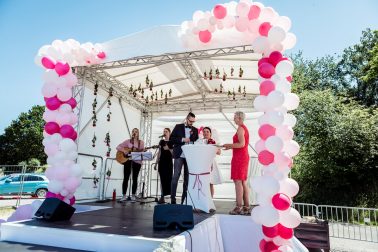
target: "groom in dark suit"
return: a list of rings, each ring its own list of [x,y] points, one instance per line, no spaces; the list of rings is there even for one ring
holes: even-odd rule
[[[174,171],[174,172],[171,184],[171,204],[176,204],[176,195],[177,187],[182,168],[184,165],[184,177],[183,192],[181,200],[181,204],[183,204],[185,199],[187,196],[187,191],[189,175],[188,166],[183,152],[181,148],[183,145],[195,142],[198,138],[198,129],[192,126],[195,121],[195,115],[191,112],[187,115],[185,123],[177,124],[174,128],[170,137],[170,140],[173,144]]]

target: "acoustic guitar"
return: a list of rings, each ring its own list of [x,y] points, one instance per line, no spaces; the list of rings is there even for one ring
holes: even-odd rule
[[[134,147],[134,151],[132,148],[125,147],[124,150],[125,151],[117,151],[116,154],[116,161],[121,164],[123,164],[129,160],[131,158],[130,153],[133,152],[137,152]],[[144,148],[143,150],[142,150],[138,152],[143,152],[149,149],[156,148],[160,147],[158,146],[160,145],[155,145],[153,146]],[[123,153],[125,152],[128,152],[128,154]]]

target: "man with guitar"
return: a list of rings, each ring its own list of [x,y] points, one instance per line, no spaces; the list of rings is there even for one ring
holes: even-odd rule
[[[125,163],[124,163],[124,177],[122,187],[122,192],[123,196],[120,201],[126,201],[127,199],[126,193],[128,186],[128,182],[131,172],[132,174],[132,194],[131,199],[134,203],[136,199],[137,181],[140,170],[141,169],[142,161],[134,161],[130,159],[131,152],[144,152],[144,141],[139,139],[139,131],[136,127],[132,131],[132,138],[127,140],[126,140],[117,146],[117,160],[120,160],[119,154],[123,154]]]

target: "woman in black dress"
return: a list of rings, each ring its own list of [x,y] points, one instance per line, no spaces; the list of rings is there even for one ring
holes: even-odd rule
[[[163,138],[159,143],[158,166],[158,171],[160,175],[161,185],[161,197],[157,203],[161,204],[165,203],[164,196],[172,194],[171,193],[171,183],[173,171],[172,151],[173,147],[173,146],[171,142],[169,140],[170,134],[171,132],[169,128],[164,128]]]

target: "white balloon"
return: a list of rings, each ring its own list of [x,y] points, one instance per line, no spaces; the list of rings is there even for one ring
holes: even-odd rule
[[[64,138],[64,140],[63,138],[61,142],[60,140],[59,146],[60,150],[65,151],[63,152],[68,152],[75,151],[77,149],[77,145],[76,144],[72,139],[68,138]]]
[[[267,97],[265,96],[257,96],[255,99],[253,105],[254,103],[254,108],[258,111],[265,111],[269,109],[269,105],[267,101]]]
[[[83,173],[83,169],[81,168],[79,164],[73,164],[75,165],[71,166],[71,174],[76,177],[80,177]]]
[[[240,17],[246,17],[248,15],[250,8],[248,4],[244,2],[239,2],[236,7],[236,14]]]
[[[261,139],[260,139],[256,142],[255,147],[255,149],[257,153],[259,153],[267,148],[265,146],[265,141]]]
[[[49,191],[54,193],[58,193],[62,190],[63,186],[63,183],[61,181],[57,180],[50,180],[48,185],[48,189]]]
[[[284,120],[284,114],[278,111],[270,111],[265,114],[268,118],[268,123],[276,127],[281,126],[283,124]]]
[[[253,208],[251,213],[251,217],[254,222],[258,224],[262,224],[261,221],[261,214],[264,209],[262,208],[264,207],[259,205]]]
[[[279,214],[279,222],[284,226],[288,228],[293,228],[298,227],[301,221],[301,217],[299,213],[296,209],[292,208],[289,208],[289,209],[285,211],[281,211]]]
[[[268,112],[264,114],[259,117],[258,116],[258,121],[259,125],[261,125],[268,124],[269,122],[269,115],[268,113],[270,112]]]
[[[284,144],[281,138],[280,138],[276,136],[271,136],[266,139],[265,145],[268,150],[273,153],[277,153],[281,151],[282,151]]]
[[[272,227],[276,225],[280,222],[280,215],[278,210],[271,206],[263,206],[262,209],[261,213],[259,214],[261,219],[261,224],[268,227]]]
[[[48,98],[53,97],[57,94],[57,87],[54,85],[50,83],[45,83],[42,88],[42,92],[43,96]]]
[[[282,42],[285,38],[286,37],[286,33],[284,29],[278,26],[274,26],[269,30],[268,34],[268,38],[271,43],[278,43]]]
[[[290,30],[292,22],[291,24],[291,19],[286,16],[281,16],[279,17],[275,20],[274,25],[276,25],[281,27],[285,30],[284,31],[288,32]]]
[[[72,151],[68,153],[67,154],[67,159],[72,160],[76,160],[78,158],[78,154],[77,151]]]
[[[291,157],[296,156],[299,152],[300,148],[299,144],[295,141],[293,140],[289,140],[291,141],[286,141],[284,145],[284,151],[288,153]]]
[[[252,19],[254,20],[250,20],[249,23],[248,28],[249,32],[251,32],[253,34],[258,34],[259,28],[261,24],[261,21],[257,19]]]
[[[59,125],[60,126],[67,124],[69,124],[71,121],[71,115],[67,113],[63,113],[59,112],[61,113],[57,113],[55,119],[56,121]]]
[[[207,30],[208,30],[209,24],[209,20],[205,18],[201,18],[198,22],[197,27],[200,31]]]
[[[202,18],[204,17],[204,12],[200,10],[198,10],[194,12],[193,15],[193,22],[196,23]]]
[[[62,88],[58,88],[57,93],[57,98],[62,101],[64,102],[69,100],[72,96],[72,92],[71,88],[65,87],[60,87]]]
[[[294,134],[292,128],[287,125],[281,125],[283,126],[276,127],[276,136],[280,137],[282,140],[287,141],[292,139]]]
[[[285,99],[284,106],[289,110],[293,110],[297,108],[298,108],[299,104],[299,98],[296,94],[292,93],[286,93],[285,95]]]
[[[276,74],[280,75],[282,79],[283,78],[286,78],[287,76],[291,76],[291,73],[292,75],[294,69],[294,65],[288,60],[282,60],[277,64],[275,68]]]
[[[290,178],[285,178],[287,179],[282,180],[279,182],[280,186],[279,192],[281,192],[285,194],[290,197],[294,197],[299,191],[299,187],[298,183],[294,180]]]
[[[272,196],[277,193],[280,189],[280,185],[278,181],[274,178],[270,176],[260,176],[258,180],[254,179],[251,184],[252,188],[254,188],[254,191],[258,193],[261,193],[268,196]]]
[[[290,49],[294,47],[296,43],[296,36],[292,33],[287,33],[286,36],[285,40],[282,42],[285,49],[286,50]]]
[[[46,109],[43,115],[43,119],[47,122],[51,122],[56,121],[56,117],[57,113],[54,111],[52,111],[46,108]]]
[[[288,125],[288,126],[293,128],[295,125],[297,121],[296,117],[294,115],[290,114],[286,114],[284,121],[284,124]]]
[[[284,96],[282,92],[275,90],[271,92],[270,92],[267,97],[267,102],[268,102],[270,106],[268,107],[277,107],[281,106],[284,102],[285,97]]]
[[[68,104],[62,104],[59,108],[59,112],[66,113],[72,112],[72,107]]]
[[[276,89],[277,91],[281,91],[283,93],[287,93],[291,92],[291,83],[289,81],[285,80],[281,80],[275,83],[277,83],[276,85]]]
[[[58,82],[59,77],[57,73],[56,74],[55,70],[47,70],[43,73],[42,77],[43,81],[47,83],[54,83]]]
[[[268,38],[263,36],[259,36],[252,42],[252,46],[253,50],[257,53],[262,53],[267,48],[269,48],[269,43]]]

